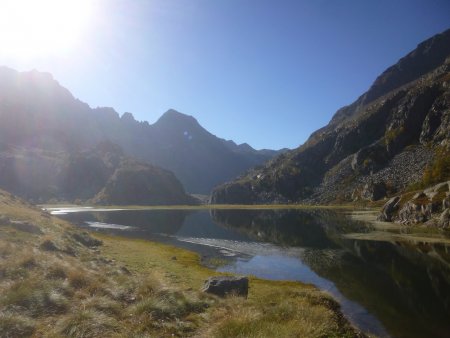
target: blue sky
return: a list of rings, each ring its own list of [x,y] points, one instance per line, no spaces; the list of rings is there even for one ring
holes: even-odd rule
[[[350,103],[366,90],[378,75],[423,40],[450,27],[450,0],[317,0],[305,1],[271,0],[153,0],[92,0],[97,4],[80,43],[69,51],[55,51],[48,55],[16,57],[0,52],[0,64],[20,70],[36,69],[52,73],[57,80],[77,97],[91,106],[112,106],[120,113],[130,112],[139,120],[146,120],[153,124],[169,107],[194,116],[204,127],[217,136],[233,140],[239,143],[246,142],[257,148],[295,147],[303,143],[312,132],[326,124],[338,108]]]

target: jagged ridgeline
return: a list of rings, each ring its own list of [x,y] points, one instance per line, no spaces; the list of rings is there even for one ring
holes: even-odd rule
[[[328,125],[314,132],[304,145],[298,148],[283,154],[270,161],[260,169],[251,171],[231,182],[220,186],[213,192],[212,203],[269,203],[304,202],[325,203],[351,201],[361,199],[376,200],[403,190],[413,185],[428,184],[450,178],[450,71],[450,29],[419,44],[416,49],[401,59],[378,77],[368,91],[350,105],[338,110]]]
[[[36,202],[90,200],[100,203],[125,204],[176,204],[193,203],[186,193],[209,194],[213,187],[238,175],[253,166],[259,165],[279,153],[271,150],[258,151],[246,144],[239,145],[219,138],[206,131],[194,118],[172,110],[167,111],[154,125],[136,121],[130,112],[121,116],[111,108],[100,108],[92,109],[86,104],[75,98],[49,74],[36,71],[20,72],[0,66],[0,187],[18,195]]]

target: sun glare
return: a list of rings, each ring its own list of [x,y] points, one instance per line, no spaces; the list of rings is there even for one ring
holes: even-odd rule
[[[0,53],[17,57],[26,57],[43,56],[63,52],[73,47],[81,39],[83,31],[86,31],[93,9],[93,0],[0,0]]]

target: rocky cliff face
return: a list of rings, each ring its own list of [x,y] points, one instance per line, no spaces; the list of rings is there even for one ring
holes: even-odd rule
[[[443,156],[448,156],[450,149],[450,29],[424,42],[377,78],[369,90],[350,105],[338,110],[328,125],[312,134],[305,144],[270,161],[261,169],[253,170],[231,182],[218,187],[212,194],[212,203],[280,203],[303,202],[324,203],[350,201],[361,199],[379,199],[403,190],[413,183],[422,181],[425,169],[431,166]]]

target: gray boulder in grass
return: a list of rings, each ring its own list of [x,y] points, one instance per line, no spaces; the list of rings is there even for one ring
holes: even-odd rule
[[[242,296],[247,298],[248,295],[249,281],[247,277],[225,276],[215,276],[207,279],[204,284],[202,291],[205,292],[217,295],[217,296],[224,297],[230,295]]]

